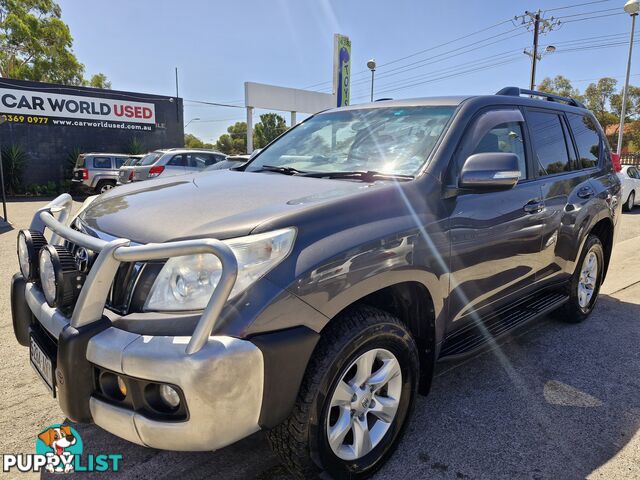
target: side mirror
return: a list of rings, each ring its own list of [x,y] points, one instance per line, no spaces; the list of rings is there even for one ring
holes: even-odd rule
[[[463,166],[459,182],[459,188],[488,190],[491,189],[509,189],[514,187],[517,183],[520,176],[519,159],[517,155],[512,153],[491,152],[489,153],[480,153],[469,156]]]

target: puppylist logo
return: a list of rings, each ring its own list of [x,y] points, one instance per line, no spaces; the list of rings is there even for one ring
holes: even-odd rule
[[[68,425],[56,424],[48,427],[38,434],[36,442],[36,454],[3,454],[3,472],[7,473],[12,471],[29,472],[39,472],[43,470],[50,473],[97,472],[118,472],[122,454],[93,454],[83,455],[83,442],[77,431]]]

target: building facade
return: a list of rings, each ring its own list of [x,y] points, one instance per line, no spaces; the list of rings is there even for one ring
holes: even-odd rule
[[[68,175],[74,154],[88,152],[131,153],[135,150],[149,151],[159,148],[179,147],[184,146],[183,106],[181,98],[147,94],[15,80],[0,78],[0,114],[7,120],[0,125],[0,144],[3,148],[14,146],[21,148],[27,155],[21,183],[25,186],[69,179]]]

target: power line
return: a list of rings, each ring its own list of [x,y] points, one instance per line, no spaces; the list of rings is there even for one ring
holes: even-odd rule
[[[562,24],[564,24],[583,21],[613,16],[622,15],[626,15],[626,13],[624,12],[618,12],[620,13],[615,13],[603,15],[594,16],[585,18],[581,18],[570,20],[563,21]]]
[[[574,8],[589,5],[608,2],[613,0],[595,0],[597,1],[593,1],[577,4],[565,6],[553,8],[551,9],[546,9],[545,12],[548,12],[560,10]]]
[[[213,102],[197,100],[193,100],[185,99],[185,101],[186,101],[198,104],[216,106],[220,107],[239,108],[245,108],[244,106],[240,105],[235,105],[224,103]]]

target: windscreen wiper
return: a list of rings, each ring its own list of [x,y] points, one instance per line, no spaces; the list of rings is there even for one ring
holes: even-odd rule
[[[262,165],[258,171],[258,172],[263,171],[267,171],[279,173],[287,175],[299,175],[307,173],[292,167],[280,166]]]
[[[366,182],[373,182],[377,180],[386,180],[407,181],[416,178],[412,175],[386,173],[368,170],[369,171],[354,171],[320,172],[313,172],[304,174],[305,177],[336,179],[351,179],[349,178],[359,179]]]

